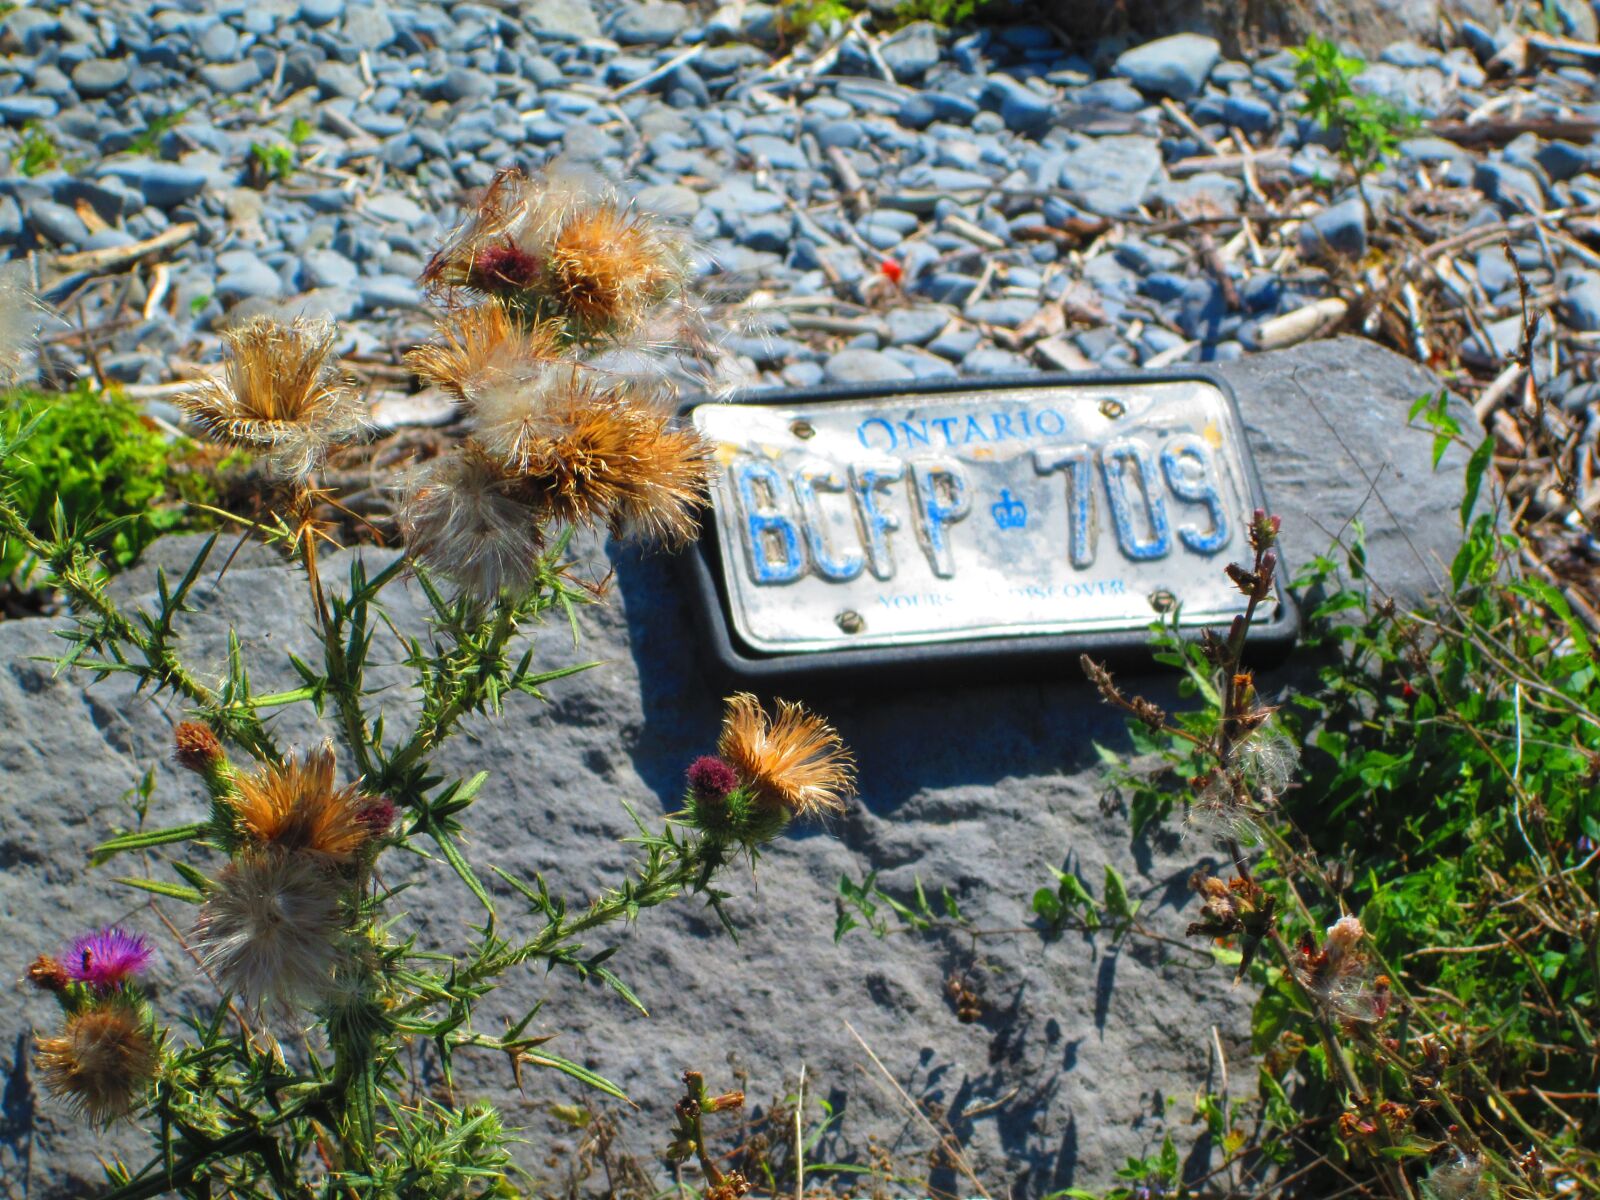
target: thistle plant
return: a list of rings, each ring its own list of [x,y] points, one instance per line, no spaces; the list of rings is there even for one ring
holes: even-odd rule
[[[366,435],[365,407],[336,360],[337,332],[323,323],[252,321],[227,333],[223,371],[185,395],[181,407],[202,434],[255,456],[278,489],[269,518],[235,523],[276,550],[307,587],[316,654],[288,657],[300,686],[267,695],[255,691],[245,637],[231,632],[224,676],[215,683],[183,657],[180,634],[219,537],[211,536],[179,579],[160,575],[152,608],[125,606],[107,588],[93,533],[58,522],[42,537],[0,493],[0,530],[39,560],[72,607],[64,661],[101,678],[118,674],[188,710],[174,734],[174,760],[198,780],[209,802],[205,819],[114,836],[93,849],[94,863],[159,852],[172,873],[121,881],[192,908],[176,955],[216,985],[215,1002],[177,1028],[161,1028],[139,979],[154,950],[143,934],[117,927],[87,934],[56,958],[39,956],[28,977],[60,1002],[61,1024],[39,1036],[35,1063],[48,1092],[93,1124],[144,1119],[154,1142],[146,1160],[109,1163],[110,1196],[453,1197],[514,1194],[509,1146],[516,1135],[481,1097],[441,1103],[416,1097],[414,1047],[431,1046],[448,1081],[459,1054],[503,1055],[516,1083],[528,1069],[554,1069],[618,1098],[614,1084],[548,1049],[528,1030],[534,1010],[494,1033],[474,1026],[474,1009],[510,972],[544,968],[600,979],[637,1005],[592,933],[684,895],[698,895],[733,929],[718,880],[798,820],[838,811],[853,789],[853,764],[837,733],[818,716],[781,701],[773,717],[753,695],[731,697],[716,753],[689,765],[681,809],[656,824],[635,816],[637,857],[613,886],[581,904],[495,868],[522,911],[507,915],[467,853],[474,799],[493,784],[487,771],[451,776],[435,756],[467,718],[531,696],[582,667],[538,670],[525,633],[552,613],[570,620],[598,594],[573,580],[573,531],[593,530],[672,547],[693,538],[711,474],[709,447],[676,421],[669,374],[639,369],[688,286],[688,242],[607,195],[504,172],[430,265],[424,280],[437,291],[441,341],[411,354],[414,369],[460,402],[467,434],[405,481],[399,505],[403,555],[351,555],[343,585],[331,587],[318,567],[333,536],[321,515],[340,498],[324,481],[329,458]],[[386,880],[383,862],[406,850],[450,873],[482,915],[467,946],[431,944],[407,929],[403,889]],[[268,716],[299,705],[326,717],[326,741],[286,746]],[[427,602],[429,626],[408,630],[385,604],[389,590],[410,578]],[[381,701],[368,669],[398,660],[410,671],[409,692]],[[26,445],[26,427],[0,445],[0,465]]]

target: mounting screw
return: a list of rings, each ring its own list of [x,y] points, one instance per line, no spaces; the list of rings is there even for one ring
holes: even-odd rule
[[[1099,403],[1099,412],[1108,419],[1114,420],[1126,414],[1126,406],[1114,398],[1106,398]]]
[[[790,427],[791,433],[796,437],[803,440],[813,438],[816,432],[814,427],[807,420],[795,420]]]
[[[853,610],[845,610],[836,616],[836,623],[841,630],[848,634],[855,634],[861,632],[865,627],[864,618],[857,612]]]
[[[1171,591],[1164,589],[1158,589],[1149,595],[1148,600],[1152,608],[1155,612],[1164,614],[1173,611],[1177,605],[1177,599]]]

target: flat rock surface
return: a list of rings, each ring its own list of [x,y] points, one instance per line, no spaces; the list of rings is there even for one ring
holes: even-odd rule
[[[483,1031],[545,998],[530,1031],[558,1035],[548,1047],[617,1081],[639,1106],[620,1114],[623,1142],[658,1179],[681,1071],[698,1068],[715,1089],[743,1085],[758,1110],[792,1090],[800,1070],[840,1118],[812,1159],[865,1162],[872,1137],[912,1176],[925,1174],[929,1141],[850,1032],[852,1026],[903,1089],[942,1110],[991,1194],[1025,1196],[1109,1184],[1125,1157],[1157,1149],[1167,1128],[1187,1147],[1192,1093],[1214,1084],[1213,1026],[1226,1049],[1236,1090],[1247,1070],[1248,992],[1202,958],[1162,945],[1068,935],[1052,941],[1029,929],[1028,899],[1056,867],[1077,871],[1097,891],[1107,862],[1123,872],[1151,928],[1177,938],[1191,915],[1187,879],[1216,849],[1164,834],[1130,846],[1126,817],[1101,806],[1105,785],[1093,743],[1127,749],[1121,722],[1078,680],[1022,685],[980,678],[920,692],[882,693],[864,678],[858,691],[821,702],[861,762],[861,798],[831,828],[798,830],[771,847],[756,871],[729,875],[737,945],[693,899],[643,914],[635,929],[598,932],[589,948],[622,944],[611,964],[651,1011],[647,1019],[611,993],[563,974],[517,973],[479,1009]],[[684,590],[669,560],[612,549],[617,584],[611,604],[584,612],[580,650],[559,625],[534,631],[542,663],[599,659],[599,667],[551,686],[548,706],[517,697],[499,721],[474,721],[438,760],[447,773],[493,773],[464,822],[481,875],[490,864],[579,902],[622,876],[630,803],[652,822],[678,802],[683,766],[715,744],[721,699],[703,683]],[[131,823],[127,791],[153,771],[150,823],[163,826],[201,816],[199,789],[167,760],[178,707],[35,660],[60,650],[55,619],[0,622],[0,760],[8,801],[0,810],[0,923],[7,979],[87,926],[118,919],[159,941],[158,1006],[166,1016],[208,1008],[212,993],[152,907],[111,875],[145,870],[136,860],[89,872],[87,848]],[[1287,557],[1302,563],[1360,515],[1367,525],[1373,579],[1407,602],[1421,594],[1455,539],[1459,458],[1429,469],[1430,434],[1405,426],[1411,400],[1440,385],[1416,367],[1363,341],[1336,340],[1227,366],[1273,508],[1285,515]],[[53,1021],[52,1002],[18,984],[0,1022],[0,1196],[80,1196],[100,1178],[97,1155],[143,1153],[128,1127],[93,1137],[38,1089],[28,1064],[32,1031]],[[295,579],[250,547],[216,587],[211,569],[196,594],[187,657],[204,678],[223,670],[226,627],[239,629],[259,691],[294,684],[284,652],[309,649],[308,609]],[[832,938],[838,878],[873,872],[896,895],[948,887],[979,928],[1006,931],[972,944],[952,935]],[[460,1056],[457,1095],[490,1097],[530,1133],[522,1164],[546,1181],[565,1172],[572,1139],[549,1106],[585,1097],[565,1075],[528,1071],[519,1095],[501,1059]],[[481,914],[450,871],[391,854],[384,870],[417,881],[406,902],[423,946],[458,948]],[[116,589],[149,602],[157,564],[180,572],[198,542],[165,540]],[[508,887],[493,887],[505,933],[536,927]],[[953,974],[981,997],[979,1019],[960,1022],[945,991]],[[390,609],[401,629],[421,628],[416,589],[396,585]],[[279,721],[282,739],[304,745],[321,734],[298,709]],[[407,721],[410,696],[396,688],[383,697],[391,723]],[[971,1185],[939,1166],[932,1184],[964,1196]],[[192,914],[166,900],[158,909],[182,931]],[[1153,678],[1145,690],[1168,704],[1167,684]],[[380,639],[379,660],[392,663],[396,646]]]

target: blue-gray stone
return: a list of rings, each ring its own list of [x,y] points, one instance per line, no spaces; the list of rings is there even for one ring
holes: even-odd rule
[[[1544,206],[1544,193],[1538,179],[1528,170],[1503,162],[1483,162],[1478,164],[1474,172],[1473,185],[1492,201],[1511,212],[1539,212]]]
[[[952,378],[958,375],[957,369],[948,361],[916,347],[891,347],[883,351],[887,356],[909,369],[914,377],[918,380]]]
[[[1031,370],[1029,362],[1019,354],[1001,348],[980,346],[968,353],[961,361],[962,373],[984,376],[1004,376],[1025,374]]]
[[[19,50],[27,54],[35,54],[60,33],[62,26],[60,19],[56,15],[35,7],[17,7],[7,14],[0,26],[0,48],[10,52]]]
[[[750,249],[768,252],[780,252],[787,249],[793,230],[793,219],[785,212],[741,217],[736,224],[738,243]]]
[[[1143,92],[1183,100],[1198,94],[1221,55],[1220,45],[1215,39],[1192,33],[1182,33],[1144,44],[1126,51],[1117,58],[1113,73],[1128,80]]]
[[[195,47],[208,62],[223,63],[234,61],[238,57],[240,42],[239,34],[229,25],[223,22],[217,22],[204,30],[195,41]]]
[[[1269,271],[1260,271],[1251,275],[1239,290],[1241,301],[1247,310],[1256,313],[1267,313],[1276,309],[1283,294],[1283,286],[1279,275]]]
[[[1138,288],[1139,292],[1160,303],[1168,303],[1179,299],[1186,295],[1189,281],[1182,275],[1173,271],[1158,271],[1149,275],[1141,281]]]
[[[1184,262],[1185,254],[1172,247],[1155,244],[1133,236],[1114,246],[1113,252],[1118,262],[1142,275],[1175,270]]]
[[[420,287],[413,278],[400,275],[384,274],[361,279],[355,289],[360,297],[363,309],[369,311],[376,309],[422,309],[424,303]]]
[[[89,231],[85,223],[71,207],[48,200],[36,199],[26,202],[23,207],[29,224],[43,239],[60,246],[78,246],[88,239]]]
[[[113,177],[139,190],[148,204],[159,209],[169,208],[193,198],[206,188],[209,179],[205,172],[179,164],[140,158],[132,158],[104,164],[99,170],[99,175]]]
[[[1222,107],[1222,118],[1227,125],[1238,128],[1247,133],[1260,133],[1269,131],[1277,124],[1278,116],[1275,107],[1264,100],[1251,96],[1230,96],[1224,100]]]
[[[907,99],[901,107],[896,116],[899,123],[909,129],[919,130],[924,129],[939,119],[938,110],[926,94],[918,94]]]
[[[1367,212],[1360,198],[1351,198],[1324,209],[1302,224],[1299,233],[1299,250],[1305,257],[1313,259],[1335,255],[1359,260],[1365,253],[1367,246]]]
[[[214,295],[225,303],[249,299],[277,299],[283,292],[282,280],[268,265],[252,255],[245,254],[233,262],[215,282]]]
[[[381,8],[361,6],[347,11],[342,28],[343,38],[355,47],[372,52],[382,49],[395,39],[396,33],[392,23]]]
[[[1147,102],[1137,89],[1122,79],[1103,79],[1071,90],[1066,97],[1074,104],[1107,109],[1115,112],[1128,113],[1138,112],[1147,106]]]
[[[368,213],[408,229],[415,230],[424,222],[431,222],[429,215],[417,202],[398,193],[386,192],[370,199],[364,208]]]
[[[667,0],[657,3],[629,4],[612,20],[609,31],[611,37],[621,45],[660,44],[671,42],[690,27],[694,19],[685,5]]]
[[[940,57],[938,27],[928,21],[914,21],[880,43],[881,56],[899,82],[919,81],[924,74],[938,64]]]
[[[955,304],[962,304],[973,294],[979,281],[976,277],[963,273],[951,271],[936,271],[919,282],[919,289],[932,299],[942,303]]]
[[[465,100],[489,98],[495,95],[497,88],[495,81],[481,72],[465,67],[455,67],[446,71],[435,87],[435,93],[439,98],[452,103]]]
[[[1449,106],[1456,90],[1443,72],[1436,67],[1406,68],[1380,62],[1368,67],[1352,81],[1352,88],[1357,94],[1379,97],[1403,110],[1427,117],[1437,117]]]
[[[261,67],[252,59],[247,58],[237,62],[225,64],[208,64],[200,68],[198,73],[203,83],[212,91],[220,95],[234,96],[247,91],[259,84],[265,76]]]
[[[1590,171],[1600,164],[1600,156],[1593,147],[1576,145],[1566,141],[1554,141],[1539,147],[1534,156],[1536,161],[1552,180],[1563,182]]]
[[[0,240],[10,243],[20,238],[24,225],[24,220],[20,206],[16,200],[10,196],[0,196]]]
[[[718,78],[735,73],[747,67],[767,64],[770,56],[760,48],[742,43],[736,43],[725,46],[716,47],[703,53],[695,61],[696,68],[707,77]]]
[[[1158,142],[1153,138],[1129,135],[1105,137],[1087,141],[1064,156],[1061,182],[1075,201],[1094,212],[1117,215],[1135,211],[1162,171],[1162,160]]]
[[[131,67],[126,59],[89,58],[74,66],[71,73],[72,87],[82,96],[92,98],[106,95],[125,85],[129,78]]]
[[[1183,216],[1217,216],[1238,213],[1244,188],[1241,180],[1213,172],[1206,172],[1186,179],[1169,181],[1154,189],[1154,198],[1166,207]]]
[[[870,215],[857,224],[857,231],[866,242],[878,251],[888,251],[903,241],[904,235],[897,227]]]
[[[990,77],[985,87],[985,98],[998,105],[999,113],[1007,128],[1020,133],[1036,133],[1048,127],[1053,122],[1054,104],[1050,98],[1006,76],[997,75]]]
[[[825,366],[825,378],[834,383],[865,383],[902,381],[914,378],[913,371],[880,350],[860,348],[848,348],[838,351],[829,357]]]
[[[793,388],[810,388],[821,384],[826,376],[821,363],[806,361],[790,363],[782,369],[781,374],[784,383]]]
[[[916,306],[890,310],[885,316],[891,346],[920,345],[928,342],[935,337],[950,323],[950,314],[948,310],[927,306]]]
[[[773,135],[759,134],[739,139],[737,144],[740,152],[754,160],[764,160],[774,168],[783,169],[804,169],[809,165],[798,145]]]
[[[354,284],[360,274],[356,265],[343,255],[334,250],[325,248],[311,251],[302,256],[301,261],[304,274],[309,286],[317,288],[348,288]]]
[[[777,212],[785,208],[782,197],[773,192],[758,189],[744,179],[733,178],[704,196],[703,201],[707,207],[718,212],[733,214],[758,215]]]
[[[1013,330],[1037,314],[1039,307],[1036,301],[1020,298],[997,298],[971,303],[965,310],[967,316],[975,321]]]
[[[1228,310],[1222,289],[1215,280],[1208,278],[1190,280],[1179,305],[1177,323],[1187,337],[1209,342],[1219,340],[1223,322],[1228,318]]]
[[[866,134],[859,121],[852,119],[844,120],[826,119],[819,122],[813,127],[811,122],[807,121],[807,128],[817,139],[819,145],[825,149],[829,148],[854,149],[861,147],[866,140]]]
[[[60,106],[55,100],[39,95],[14,95],[0,98],[0,118],[11,124],[22,124],[30,121],[47,119],[55,116],[60,110]]]
[[[325,26],[337,20],[344,14],[345,8],[344,0],[302,0],[299,10],[300,20],[314,27]]]
[[[1600,275],[1593,272],[1581,272],[1569,284],[1561,299],[1560,309],[1563,320],[1573,329],[1582,332],[1600,331]]]
[[[962,360],[973,351],[981,339],[979,331],[970,327],[957,327],[944,330],[926,345],[930,352],[951,360]]]

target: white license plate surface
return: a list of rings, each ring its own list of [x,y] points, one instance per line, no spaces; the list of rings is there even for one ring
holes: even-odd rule
[[[994,389],[791,405],[707,404],[694,409],[693,423],[716,446],[720,470],[714,501],[732,629],[754,651],[788,653],[1014,636],[1141,629],[1176,605],[1185,624],[1225,622],[1244,604],[1221,570],[1225,562],[1248,556],[1246,521],[1253,502],[1242,432],[1227,396],[1205,381]]]

